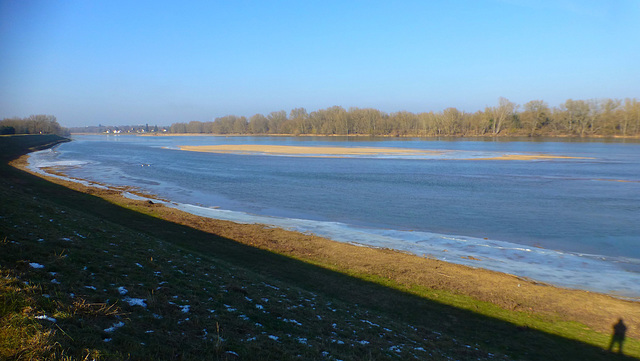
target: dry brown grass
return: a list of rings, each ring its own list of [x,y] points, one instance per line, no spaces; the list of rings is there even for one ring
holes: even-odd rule
[[[33,311],[36,306],[38,293],[35,287],[23,283],[13,274],[4,270],[0,269],[0,320],[0,360],[25,360],[40,359],[49,354],[54,346],[51,341],[54,332],[45,329],[33,319]]]

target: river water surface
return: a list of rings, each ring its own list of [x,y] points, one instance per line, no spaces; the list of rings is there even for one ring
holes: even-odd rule
[[[624,297],[640,298],[640,142],[492,140],[432,140],[320,137],[208,137],[75,136],[73,142],[61,144],[54,149],[33,154],[31,161],[32,167],[63,166],[67,175],[109,185],[132,186],[173,202],[172,206],[206,216],[240,222],[269,224],[325,236],[339,241],[405,250],[423,256],[505,272],[561,286],[609,293]],[[340,157],[311,157],[303,155],[223,154],[180,151],[179,145],[251,144],[305,146],[378,147],[442,150],[447,152],[421,155],[356,155]],[[529,160],[484,160],[495,156],[543,154],[576,158]]]

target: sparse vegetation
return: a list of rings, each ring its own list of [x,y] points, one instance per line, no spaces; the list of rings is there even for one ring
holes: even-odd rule
[[[0,170],[0,358],[11,360],[42,359],[95,359],[100,360],[147,359],[280,360],[480,359],[491,360],[530,359],[620,360],[640,357],[637,324],[639,304],[581,292],[558,290],[560,296],[587,302],[584,312],[561,312],[566,305],[551,304],[543,289],[555,289],[514,278],[504,287],[522,284],[531,298],[507,293],[497,285],[493,291],[471,285],[485,278],[484,271],[458,267],[447,269],[446,264],[396,252],[351,246],[282,230],[203,219],[147,202],[122,199],[116,191],[103,191],[100,198],[54,184],[4,164],[37,143],[51,143],[53,139],[26,137],[1,137],[2,162]],[[610,324],[587,319],[587,315],[601,314],[597,307],[610,307],[612,325],[621,315],[632,325],[624,346],[626,357],[605,352],[610,336]],[[421,276],[416,268],[442,267]],[[441,278],[426,278],[430,273],[445,273]]]

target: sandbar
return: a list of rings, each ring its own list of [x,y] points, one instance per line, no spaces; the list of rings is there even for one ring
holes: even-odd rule
[[[357,156],[418,156],[435,157],[460,152],[449,150],[430,150],[403,148],[383,147],[335,147],[327,146],[323,147],[307,146],[260,145],[256,144],[240,144],[232,145],[227,144],[223,145],[185,146],[179,146],[180,150],[199,152],[232,154],[247,155],[255,154],[268,155],[283,155],[315,157],[334,157]],[[541,154],[504,154],[499,156],[471,158],[461,157],[452,157],[447,159],[460,160],[506,160],[521,161],[544,160],[575,159],[592,159],[594,158],[577,157]]]
[[[443,151],[426,150],[416,149],[390,148],[356,147],[320,147],[298,146],[261,145],[247,144],[240,145],[220,145],[198,146],[180,146],[181,150],[201,152],[241,154],[260,154],[283,155],[293,155],[324,156],[329,157],[334,156],[365,155],[429,155],[442,154]]]

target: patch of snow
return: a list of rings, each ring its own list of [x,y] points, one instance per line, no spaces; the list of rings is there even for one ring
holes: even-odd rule
[[[237,357],[239,357],[239,354],[233,351],[226,351],[225,354],[228,354],[233,355]]]
[[[274,341],[278,341],[279,337],[273,335],[269,335],[268,338],[274,340]]]
[[[255,307],[258,309],[263,310],[264,308],[262,305],[258,304],[257,303]]]
[[[181,312],[186,313],[188,313],[190,309],[190,305],[186,305],[182,306],[179,306],[181,310]]]
[[[50,281],[52,282],[50,283],[55,284],[60,284],[59,280],[58,282],[57,279],[54,279]]]
[[[123,301],[128,303],[131,306],[141,306],[146,308],[147,306],[144,299],[126,297],[122,299]]]
[[[119,295],[124,295],[128,293],[128,291],[124,286],[120,286],[119,288],[118,286],[118,292],[121,294]]]
[[[285,322],[292,323],[299,326],[302,326],[302,324],[297,321],[293,319],[286,319],[286,318],[282,320]]]
[[[35,316],[36,319],[47,320],[47,321],[55,323],[56,321],[56,319],[45,315],[41,315],[39,316]]]
[[[37,263],[33,262],[35,263],[29,263],[30,267],[31,267],[35,269],[41,269],[45,267],[44,265]]]
[[[145,268],[139,263],[135,263],[135,265],[141,268]]]
[[[92,290],[96,290],[96,287],[92,286],[84,286],[84,288],[91,289]]]
[[[107,338],[102,341],[104,342],[109,342],[113,340],[111,338]]]
[[[264,285],[268,287],[276,290],[280,290],[281,289],[277,287],[263,282]]]
[[[118,329],[119,328],[124,326],[125,325],[124,322],[120,321],[112,325],[112,327],[105,329],[104,328],[104,332],[111,333]]]
[[[372,326],[380,327],[379,325],[367,320],[362,319],[361,322],[367,323],[368,324]]]

